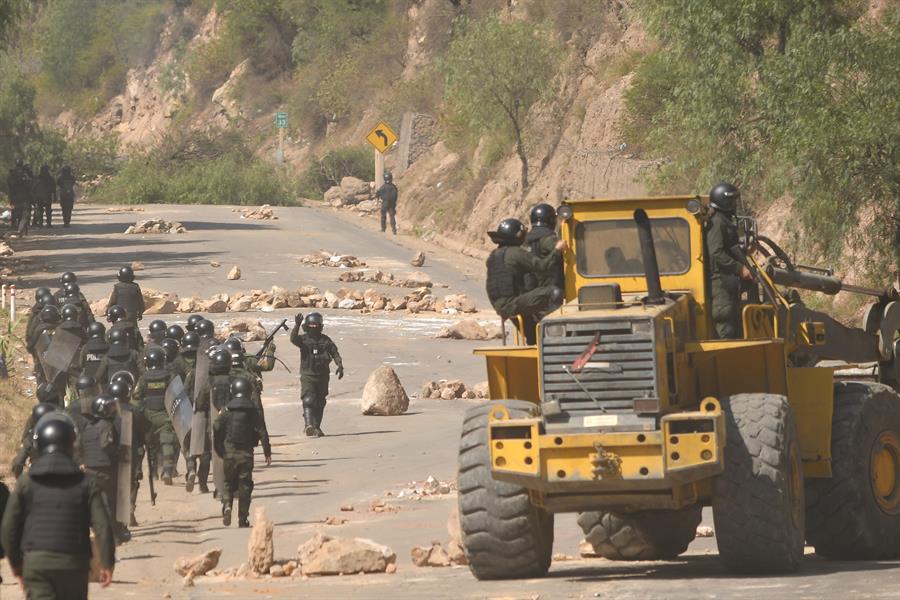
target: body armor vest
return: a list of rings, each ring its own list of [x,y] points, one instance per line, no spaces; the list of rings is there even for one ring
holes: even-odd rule
[[[95,337],[88,340],[84,347],[84,363],[83,365],[84,373],[93,377],[96,375],[99,364],[109,349],[109,345],[102,337]]]
[[[144,399],[144,405],[150,410],[165,410],[165,396],[170,376],[166,369],[150,369],[144,373],[144,380],[146,387]]]
[[[328,351],[329,343],[329,338],[323,335],[317,338],[307,334],[303,336],[303,348],[305,351],[301,353],[301,369],[311,371],[318,373],[328,373],[329,365],[331,361],[331,357]]]
[[[522,293],[524,286],[523,277],[505,263],[505,255],[509,247],[501,247],[493,251],[487,260],[487,270],[486,289],[489,299],[493,303],[499,300],[516,296]]]
[[[133,283],[117,282],[114,286],[116,293],[117,304],[126,310],[128,320],[135,320],[142,304],[142,297],[139,286]]]
[[[114,426],[109,421],[101,419],[97,420],[86,420],[81,432],[81,440],[83,451],[83,461],[85,465],[90,468],[103,468],[112,466],[113,462],[108,449],[103,446],[109,437],[110,429]]]
[[[253,450],[258,442],[256,427],[257,411],[252,408],[247,409],[229,409],[229,418],[226,429],[226,441],[238,450]]]
[[[89,537],[90,514],[89,481],[84,475],[68,476],[61,477],[61,484],[51,485],[40,482],[45,477],[31,477],[29,492],[25,500],[27,512],[22,541],[22,547],[25,552],[39,550],[89,557],[91,552]]]
[[[221,411],[225,406],[229,399],[231,376],[227,375],[214,375],[210,376],[210,400],[211,404],[217,411]]]

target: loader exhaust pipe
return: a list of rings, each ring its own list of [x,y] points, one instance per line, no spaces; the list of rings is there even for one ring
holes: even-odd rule
[[[642,259],[648,291],[647,304],[662,304],[665,299],[662,290],[658,264],[653,240],[650,220],[646,212],[642,209],[638,209],[632,214],[637,227],[641,249]]]

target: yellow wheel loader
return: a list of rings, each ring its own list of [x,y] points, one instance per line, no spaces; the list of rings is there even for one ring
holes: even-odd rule
[[[571,247],[564,258],[565,303],[538,323],[536,345],[506,345],[476,350],[486,359],[491,401],[468,411],[462,427],[458,481],[463,544],[472,571],[478,579],[542,577],[551,564],[555,513],[573,512],[596,553],[614,560],[670,559],[684,552],[695,536],[702,506],[712,506],[719,556],[730,571],[752,573],[785,573],[798,569],[807,542],[822,556],[838,559],[882,559],[900,557],[900,340],[900,304],[897,289],[875,290],[848,285],[825,270],[797,265],[770,240],[757,234],[753,219],[740,219],[741,245],[732,250],[753,274],[741,294],[741,338],[716,340],[710,314],[708,259],[705,255],[704,227],[711,213],[705,196],[672,196],[648,198],[568,201],[559,208],[560,235]],[[867,294],[874,299],[860,328],[849,327],[804,305],[797,289]],[[858,382],[840,377],[854,368]]]

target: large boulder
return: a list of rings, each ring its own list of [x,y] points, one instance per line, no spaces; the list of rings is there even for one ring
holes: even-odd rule
[[[348,176],[341,179],[340,187],[345,205],[354,205],[369,198],[370,194],[370,190],[369,183],[355,177]]]
[[[498,326],[492,324],[485,326],[475,319],[464,319],[441,329],[436,336],[438,338],[468,340],[482,340],[499,339],[502,335]]]
[[[405,413],[409,406],[409,399],[394,369],[387,365],[382,365],[370,375],[364,388],[361,403],[361,410],[364,415],[393,416]]]
[[[428,288],[432,287],[433,283],[430,276],[425,273],[417,270],[416,272],[410,273],[403,282],[404,287],[415,288],[421,288],[423,287]]]
[[[148,302],[145,298],[145,309],[143,314],[148,315],[161,315],[174,314],[176,311],[176,304],[171,300],[161,297],[153,297]]]
[[[258,574],[267,574],[274,562],[274,524],[266,515],[265,507],[256,507],[254,522],[248,541],[248,550],[249,564],[252,571]]]
[[[334,538],[317,533],[314,538],[305,543],[298,549],[300,568],[304,575],[313,576],[384,572],[396,562],[396,554],[389,548],[364,538]]]
[[[343,192],[340,186],[333,186],[325,191],[323,199],[326,204],[333,207],[338,207],[343,206]]]

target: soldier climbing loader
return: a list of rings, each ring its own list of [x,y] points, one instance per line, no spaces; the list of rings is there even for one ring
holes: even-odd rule
[[[486,358],[492,402],[470,410],[464,419],[459,458],[459,499],[463,542],[471,569],[478,579],[541,577],[551,566],[554,514],[575,511],[586,538],[600,555],[617,560],[669,559],[683,553],[694,538],[702,506],[712,506],[720,558],[731,572],[788,573],[800,567],[805,542],[830,559],[883,559],[900,557],[900,340],[900,304],[896,288],[883,291],[850,286],[822,271],[798,266],[770,240],[756,234],[752,220],[743,219],[741,245],[733,249],[753,275],[742,296],[739,339],[715,339],[710,312],[708,259],[704,250],[704,224],[710,213],[706,197],[677,196],[638,199],[569,201],[559,208],[560,234],[572,249],[565,256],[566,303],[539,323],[536,344],[477,349]],[[874,297],[861,329],[850,328],[804,305],[798,292],[781,286],[833,293],[848,291]],[[868,380],[845,382],[825,360],[872,364]]]

